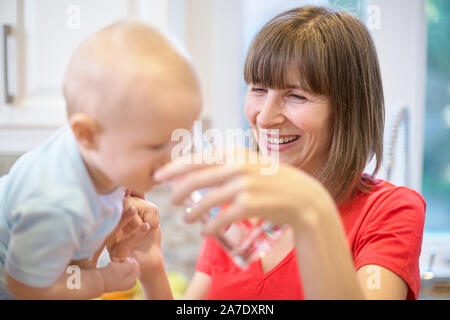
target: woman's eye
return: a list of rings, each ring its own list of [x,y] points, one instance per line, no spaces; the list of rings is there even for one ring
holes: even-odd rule
[[[305,101],[307,100],[306,97],[299,95],[295,94],[291,94],[288,96],[296,100],[301,101]]]
[[[264,88],[260,87],[254,87],[250,90],[253,92],[258,93],[264,93],[268,91]]]

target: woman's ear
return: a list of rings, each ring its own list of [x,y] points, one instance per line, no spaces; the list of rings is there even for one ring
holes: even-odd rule
[[[78,143],[84,148],[90,150],[97,149],[97,138],[100,132],[100,126],[96,120],[83,113],[77,113],[70,116],[69,123],[71,128]]]

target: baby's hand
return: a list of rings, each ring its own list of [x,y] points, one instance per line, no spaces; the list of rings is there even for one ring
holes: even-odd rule
[[[104,291],[105,293],[119,291],[123,291],[131,289],[135,285],[139,272],[139,267],[138,263],[135,259],[131,258],[126,258],[125,260],[119,261],[113,261],[107,266],[103,268],[98,269],[102,277],[103,281]]]

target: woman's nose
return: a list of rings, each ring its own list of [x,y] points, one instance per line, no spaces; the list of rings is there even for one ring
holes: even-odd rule
[[[282,113],[282,108],[280,104],[275,101],[271,99],[267,99],[262,106],[260,110],[256,117],[256,122],[259,128],[271,128],[275,126],[279,125],[285,121],[285,118]]]

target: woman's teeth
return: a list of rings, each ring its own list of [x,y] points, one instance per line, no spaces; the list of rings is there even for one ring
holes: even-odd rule
[[[267,141],[271,144],[285,144],[293,141],[298,139],[301,136],[290,136],[292,137],[280,138],[281,139],[267,137]]]

